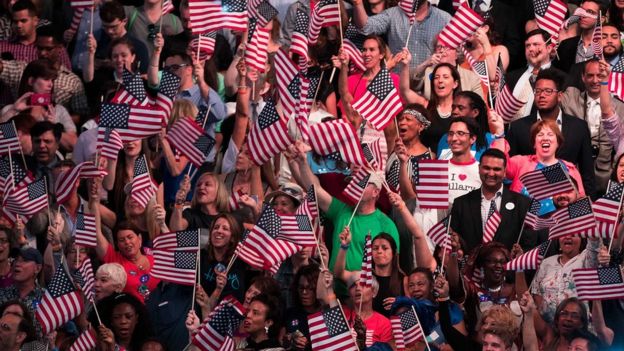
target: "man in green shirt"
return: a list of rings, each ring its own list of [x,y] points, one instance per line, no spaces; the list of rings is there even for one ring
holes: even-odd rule
[[[352,239],[349,247],[341,247],[339,235],[348,223],[354,210],[354,208],[333,197],[321,187],[318,179],[311,170],[304,153],[299,151],[295,158],[289,161],[289,165],[297,181],[307,189],[314,184],[319,209],[325,212],[327,217],[332,221],[334,228],[332,235],[333,249],[330,255],[329,269],[333,270],[336,257],[339,249],[346,249],[346,270],[353,271],[361,268],[363,254],[366,235],[370,232],[373,238],[381,233],[388,233],[395,241],[399,250],[400,243],[397,228],[390,218],[376,208],[376,202],[379,197],[383,181],[382,173],[372,173],[368,184],[363,193],[362,198],[350,225]]]

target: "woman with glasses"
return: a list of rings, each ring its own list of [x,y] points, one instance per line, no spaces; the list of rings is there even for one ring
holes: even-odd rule
[[[316,296],[316,286],[320,270],[318,264],[312,263],[300,268],[295,275],[290,291],[292,295],[293,307],[286,310],[285,316],[284,345],[291,345],[293,350],[311,350],[310,335],[308,320],[309,315],[320,311],[321,307],[321,303]]]

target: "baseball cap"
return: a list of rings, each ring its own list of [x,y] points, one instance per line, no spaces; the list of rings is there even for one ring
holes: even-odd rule
[[[273,198],[282,195],[287,196],[293,199],[298,206],[300,204],[303,198],[303,190],[300,186],[295,183],[287,182],[282,185],[279,189],[268,194],[265,201],[271,202]]]
[[[37,249],[30,247],[25,247],[20,249],[17,253],[17,257],[21,257],[25,261],[30,261],[34,262],[38,264],[42,264],[43,263],[43,259],[41,254]]]

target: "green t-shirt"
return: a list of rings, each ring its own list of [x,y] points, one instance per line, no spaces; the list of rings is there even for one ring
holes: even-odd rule
[[[362,261],[366,235],[370,232],[373,239],[380,233],[384,232],[389,234],[395,240],[398,251],[400,248],[399,235],[395,225],[388,216],[377,209],[373,213],[366,215],[355,214],[350,226],[351,232],[351,244],[346,255],[346,270],[351,271],[360,270]],[[333,248],[330,259],[330,269],[333,270],[337,254],[340,249],[340,240],[339,235],[348,223],[353,211],[353,208],[338,200],[333,198],[326,216],[334,223],[333,242]]]

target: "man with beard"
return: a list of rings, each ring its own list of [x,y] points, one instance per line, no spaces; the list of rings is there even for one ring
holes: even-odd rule
[[[534,154],[533,145],[529,143],[531,126],[537,121],[543,119],[549,119],[555,121],[560,128],[563,135],[564,142],[557,151],[556,157],[576,164],[581,174],[584,187],[587,195],[593,196],[595,192],[595,178],[592,154],[590,133],[587,123],[575,117],[563,113],[560,104],[563,93],[563,78],[562,73],[555,69],[547,69],[539,72],[536,79],[534,93],[535,97],[534,102],[535,109],[527,116],[512,122],[509,127],[506,138],[509,143],[509,156]]]
[[[500,214],[501,220],[492,240],[504,244],[510,251],[517,240],[526,214],[530,205],[530,199],[520,194],[513,192],[503,185],[506,168],[506,158],[504,153],[497,149],[488,149],[482,154],[479,165],[479,176],[482,183],[481,187],[457,198],[453,204],[451,212],[453,219],[451,225],[454,231],[458,233],[465,243],[464,250],[468,253],[483,242],[485,224],[495,211]],[[523,233],[520,244],[525,251],[536,246],[538,237],[529,227],[523,229]]]
[[[565,114],[575,116],[585,121],[588,125],[590,131],[597,189],[599,193],[605,192],[611,172],[612,157],[613,147],[602,123],[602,118],[609,118],[613,116],[624,116],[624,103],[617,99],[613,99],[608,91],[608,85],[601,85],[609,80],[601,66],[609,64],[605,61],[600,61],[596,59],[591,59],[583,64],[584,68],[582,74],[583,90],[576,87],[568,87],[562,95],[561,107]],[[605,94],[600,94],[604,86]]]

